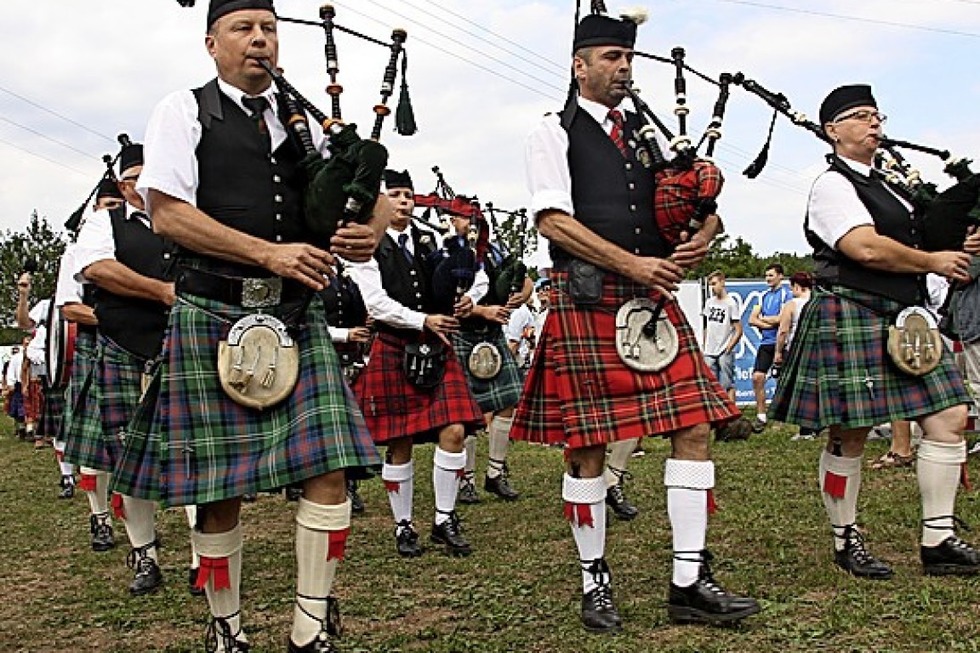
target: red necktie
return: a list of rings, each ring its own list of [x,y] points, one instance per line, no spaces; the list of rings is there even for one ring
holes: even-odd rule
[[[617,109],[611,109],[608,114],[608,118],[613,122],[613,126],[609,135],[611,139],[620,151],[624,157],[628,156],[623,137],[623,117],[621,112]]]

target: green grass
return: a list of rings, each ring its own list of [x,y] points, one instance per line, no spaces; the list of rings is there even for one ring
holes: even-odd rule
[[[673,652],[908,651],[980,651],[980,579],[923,578],[918,562],[918,498],[912,470],[865,471],[860,516],[872,552],[895,565],[895,579],[884,582],[858,581],[833,567],[830,536],[816,484],[816,463],[822,441],[790,443],[791,427],[774,426],[749,441],[716,446],[719,512],[710,520],[709,544],[716,555],[715,576],[730,589],[758,597],[764,611],[735,628],[678,627],[668,624],[664,607],[671,558],[662,479],[667,442],[649,441],[647,457],[631,461],[630,496],[643,512],[634,522],[612,524],[606,550],[625,627],[618,636],[587,635],[579,627],[580,578],[568,525],[562,520],[559,494],[562,458],[559,450],[516,444],[511,455],[512,481],[524,496],[513,504],[490,500],[460,509],[475,554],[466,559],[452,559],[433,549],[412,562],[396,557],[387,502],[379,480],[362,484],[368,514],[356,519],[335,590],[340,598],[345,628],[342,651],[669,651]],[[51,453],[37,454],[10,436],[10,423],[0,423],[0,651],[199,651],[207,610],[205,600],[191,597],[186,591],[187,529],[182,509],[162,512],[157,526],[165,545],[161,560],[167,584],[156,596],[129,598],[123,527],[117,523],[117,550],[99,554],[88,549],[87,502],[81,492],[71,502],[56,499],[58,474]],[[246,630],[257,652],[284,650],[292,611],[294,505],[266,494],[243,511],[245,542],[243,604]],[[416,520],[425,538],[433,508],[430,479],[431,447],[417,451]],[[957,510],[968,521],[980,523],[978,493],[963,492]],[[884,451],[885,443],[870,443],[868,459]],[[486,459],[485,442],[481,442],[479,472]],[[977,461],[971,460],[972,477],[980,478]]]

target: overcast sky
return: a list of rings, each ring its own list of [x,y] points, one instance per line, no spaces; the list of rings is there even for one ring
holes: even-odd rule
[[[188,10],[171,0],[4,0],[3,70],[0,74],[0,230],[24,228],[34,208],[58,227],[85,198],[104,170],[100,156],[117,151],[115,136],[122,131],[141,141],[151,107],[169,91],[203,85],[215,72],[203,45],[207,0]],[[637,49],[666,55],[674,45],[686,48],[688,64],[716,78],[721,71],[739,72],[788,97],[795,108],[813,117],[824,94],[841,83],[871,82],[892,137],[943,147],[966,156],[980,156],[980,86],[975,69],[980,57],[980,0],[665,0],[646,3],[651,19],[639,29]],[[525,136],[544,112],[561,108],[566,87],[575,2],[498,0],[344,0],[336,1],[337,23],[388,41],[393,26],[408,30],[409,78],[420,133],[408,138],[395,135],[390,117],[381,141],[390,149],[392,167],[410,169],[421,193],[435,186],[430,167],[438,164],[455,190],[513,209],[527,204],[523,156]],[[734,87],[716,159],[728,178],[719,203],[730,234],[747,238],[758,252],[807,251],[801,225],[810,181],[823,167],[824,144],[780,118],[767,170],[753,182],[740,175],[764,141],[771,114],[762,101]],[[387,51],[338,33],[343,115],[369,132]],[[280,28],[281,62],[289,79],[313,102],[328,110],[321,29],[283,24]],[[646,100],[674,127],[672,68],[638,59],[634,76]],[[690,126],[697,135],[707,124],[717,91],[689,75]],[[277,0],[280,15],[317,20],[320,0]],[[912,154],[926,178],[946,186],[937,158]],[[607,2],[611,13],[638,3]]]

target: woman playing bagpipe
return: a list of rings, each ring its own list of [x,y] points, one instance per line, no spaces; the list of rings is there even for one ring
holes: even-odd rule
[[[470,210],[451,213],[452,234],[457,238],[467,238],[472,231],[477,233],[476,250],[480,264],[490,280],[487,293],[474,307],[470,316],[460,319],[460,329],[450,335],[454,351],[460,360],[470,388],[485,418],[489,440],[489,462],[483,486],[484,490],[505,500],[516,500],[520,494],[510,486],[506,462],[513,411],[520,398],[523,380],[504,337],[503,326],[507,324],[511,311],[528,300],[533,287],[525,272],[522,277],[517,276],[515,270],[504,270],[507,258],[501,248],[489,240],[489,226],[477,204],[473,203]],[[476,503],[480,500],[474,484],[476,435],[467,434],[465,445],[467,458],[463,476],[460,480],[460,503]]]
[[[796,336],[772,403],[771,417],[815,430],[829,428],[830,437],[819,463],[820,489],[833,532],[836,565],[857,577],[879,579],[891,578],[892,568],[869,554],[855,520],[866,434],[873,425],[894,420],[917,420],[924,431],[916,468],[922,503],[921,562],[927,575],[965,575],[980,572],[980,553],[955,535],[955,501],[966,450],[963,434],[970,397],[948,351],[941,344],[934,318],[923,309],[926,273],[935,273],[956,281],[967,281],[970,254],[980,252],[980,235],[960,235],[958,247],[930,252],[928,226],[906,190],[892,185],[873,166],[876,153],[883,144],[882,126],[885,120],[868,84],[842,86],[829,93],[820,106],[818,134],[830,143],[829,168],[814,181],[803,228],[814,250],[816,289],[802,312]]]
[[[461,366],[448,337],[459,328],[459,319],[471,315],[474,305],[486,291],[486,276],[476,272],[476,258],[468,244],[450,237],[445,251],[440,249],[435,232],[420,229],[410,221],[415,204],[412,180],[407,172],[386,171],[383,180],[395,214],[371,262],[349,265],[378,333],[370,352],[368,364],[353,386],[374,442],[388,447],[382,474],[395,522],[396,550],[403,557],[417,557],[423,552],[413,522],[414,468],[412,452],[414,442],[437,441],[433,462],[435,515],[429,540],[445,546],[451,555],[469,555],[471,546],[463,536],[455,510],[459,476],[465,464],[464,432],[481,427],[483,416],[470,391]]]

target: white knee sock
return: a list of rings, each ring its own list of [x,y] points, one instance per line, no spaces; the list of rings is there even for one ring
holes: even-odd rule
[[[593,561],[604,557],[606,522],[606,485],[602,477],[583,479],[577,479],[566,473],[563,477],[562,495],[566,519],[570,522],[582,569],[583,593],[587,594],[596,587],[596,582],[591,573],[586,571],[586,567]]]
[[[236,639],[243,642],[248,641],[241,629],[240,598],[240,587],[243,537],[239,525],[231,530],[221,533],[203,533],[195,529],[191,535],[196,549],[201,558],[201,569],[198,576],[198,582],[204,586],[212,617],[226,619]]]
[[[59,464],[60,472],[63,477],[73,476],[74,472],[74,464],[64,461],[64,454],[66,446],[66,442],[63,440],[53,439],[53,446],[57,460]]]
[[[836,456],[824,450],[821,456],[819,466],[819,482],[824,504],[833,529],[835,550],[843,550],[846,540],[844,539],[845,527],[854,525],[856,521],[856,506],[861,483],[862,457],[851,458]]]
[[[302,647],[312,642],[321,630],[321,624],[325,625],[329,597],[339,561],[343,558],[346,541],[350,526],[350,500],[334,505],[317,504],[300,497],[296,518],[297,596],[291,638],[294,644]]]
[[[80,467],[81,478],[80,486],[86,493],[90,506],[91,513],[96,515],[107,514],[109,509],[108,496],[109,474],[101,471],[86,467]]]
[[[626,440],[618,441],[608,445],[609,454],[607,458],[606,469],[604,475],[607,489],[619,483],[622,474],[625,473],[627,463],[636,447],[639,438],[634,438]]]
[[[414,483],[414,465],[412,459],[406,463],[400,465],[384,464],[382,470],[382,479],[387,491],[389,502],[396,525],[403,521],[412,522]]]
[[[674,553],[672,583],[679,587],[688,587],[697,581],[706,538],[709,492],[714,486],[714,463],[710,461],[692,461],[669,458],[665,465],[664,483],[667,489],[667,509],[672,531],[673,549]]]
[[[966,443],[948,444],[924,440],[919,444],[916,470],[922,505],[922,545],[929,547],[937,546],[944,540],[955,534],[953,518],[957,491],[960,480],[961,464],[966,461]]]
[[[448,452],[437,446],[434,452],[432,477],[435,497],[435,513],[434,524],[440,525],[449,519],[449,514],[455,509],[458,487],[457,473],[464,468],[466,452],[454,453]]]
[[[492,420],[489,429],[489,458],[487,472],[487,477],[496,478],[502,474],[507,455],[509,444],[509,435],[513,421],[512,417],[495,416]]]
[[[155,539],[155,520],[156,502],[122,495],[126,516],[124,523],[131,546],[135,549],[151,544]],[[146,552],[155,562],[158,558],[156,547],[151,545]]]
[[[474,434],[465,436],[464,441],[465,462],[464,469],[468,477],[472,478],[474,474],[477,443],[478,437]]]
[[[196,526],[197,518],[197,505],[185,505],[185,514],[187,518],[189,526],[192,532]],[[191,568],[195,569],[199,568],[200,564],[199,556],[194,545],[194,539],[190,538],[191,560]]]

